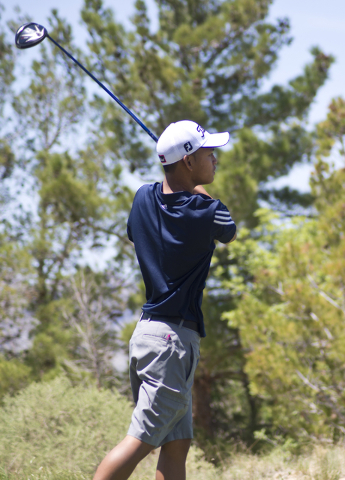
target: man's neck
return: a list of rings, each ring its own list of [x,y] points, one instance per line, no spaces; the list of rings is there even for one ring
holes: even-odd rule
[[[165,177],[163,181],[163,185],[162,192],[164,194],[170,194],[183,191],[188,191],[194,195],[199,194],[203,194],[212,198],[212,196],[205,190],[203,186],[199,185],[195,186],[192,191],[186,186],[185,182],[172,182],[168,180],[171,180]]]
[[[166,175],[163,181],[163,187],[162,189],[164,194],[169,194],[183,191],[187,191],[193,194],[194,189],[195,185],[188,181],[177,178],[172,178]]]

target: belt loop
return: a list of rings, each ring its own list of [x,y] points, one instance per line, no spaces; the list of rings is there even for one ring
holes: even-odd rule
[[[184,319],[181,319],[179,326],[180,329],[183,325]]]

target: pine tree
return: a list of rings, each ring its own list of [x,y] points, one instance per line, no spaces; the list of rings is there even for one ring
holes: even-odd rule
[[[81,340],[76,329],[72,329],[69,319],[74,318],[73,293],[67,286],[71,279],[82,266],[87,251],[101,251],[105,245],[112,249],[117,260],[107,269],[118,272],[117,281],[125,291],[127,284],[124,280],[132,254],[128,249],[129,241],[125,237],[125,222],[132,194],[122,183],[120,162],[111,162],[106,149],[94,133],[92,122],[88,121],[87,97],[84,85],[85,75],[62,56],[61,52],[48,41],[36,49],[37,54],[27,78],[29,82],[18,94],[9,93],[7,107],[12,109],[11,149],[8,153],[14,174],[13,179],[9,178],[10,169],[4,161],[3,185],[16,193],[8,202],[7,208],[17,213],[2,217],[0,268],[1,298],[2,351],[6,353],[6,360],[14,356],[24,361],[32,379],[51,378],[63,370],[70,370],[71,362],[81,359]],[[50,34],[72,50],[76,51],[70,26],[53,11],[50,20]],[[31,342],[24,342],[23,334],[26,318],[31,318]],[[119,315],[113,317],[113,309],[106,319],[112,325]],[[106,288],[102,287],[99,298],[105,299],[110,293],[105,294]],[[90,271],[88,277],[90,285],[96,280]],[[126,298],[125,292],[112,299]]]
[[[262,432],[257,438],[265,439],[268,435],[281,442],[288,436],[297,438],[301,441],[308,441],[312,438],[336,440],[345,432],[345,406],[343,396],[344,335],[343,326],[345,311],[344,295],[345,275],[344,201],[345,169],[332,167],[325,161],[330,153],[339,147],[339,154],[344,161],[344,99],[338,98],[331,102],[327,119],[317,126],[317,160],[311,181],[317,214],[314,218],[296,217],[284,228],[276,214],[261,212],[261,225],[255,229],[261,243],[252,240],[248,231],[242,231],[242,242],[234,245],[231,256],[236,257],[240,267],[231,280],[222,282],[222,287],[229,289],[240,298],[237,308],[224,314],[231,328],[239,328],[245,352],[245,363],[244,370],[249,380],[251,393],[261,407],[256,420],[256,428]],[[249,283],[243,272],[251,278]]]
[[[288,18],[269,22],[267,18],[271,0],[244,0],[204,2],[169,0],[158,3],[159,25],[157,32],[152,32],[145,2],[137,0],[132,32],[126,32],[110,10],[97,0],[85,0],[82,18],[90,34],[90,64],[97,73],[125,103],[137,113],[151,129],[159,135],[170,122],[188,118],[197,121],[209,130],[231,131],[231,145],[228,151],[220,154],[216,179],[210,190],[211,194],[222,199],[228,206],[238,225],[252,229],[259,224],[256,212],[262,200],[289,217],[298,207],[309,208],[314,198],[289,188],[277,190],[265,187],[266,182],[288,173],[295,164],[312,159],[313,138],[306,126],[309,109],[318,90],[326,81],[333,58],[315,47],[311,51],[312,59],[301,74],[290,81],[287,86],[275,85],[267,92],[262,93],[262,86],[275,64],[281,49],[291,42]],[[238,328],[229,328],[220,321],[222,312],[236,307],[237,300],[219,283],[233,278],[237,263],[226,248],[218,247],[209,281],[209,289],[204,302],[205,317],[209,337],[203,342],[201,359],[195,383],[195,414],[196,425],[211,439],[217,430],[229,431],[225,403],[219,400],[225,391],[238,398],[245,406],[237,417],[232,409],[234,433],[251,442],[256,428],[259,403],[252,395],[244,365],[245,352]],[[98,97],[99,127],[105,142],[112,150],[130,162],[130,170],[150,174],[152,151],[144,133],[113,104]],[[223,272],[220,278],[218,268]]]
[[[12,171],[14,158],[8,139],[6,136],[9,132],[5,132],[7,121],[8,120],[5,115],[4,107],[11,94],[11,89],[14,78],[14,55],[13,48],[6,35],[4,26],[1,24],[0,31],[0,113],[0,130],[1,134],[0,139],[0,213],[1,211],[1,205],[5,202],[6,198],[3,186],[3,180],[9,177]],[[2,6],[0,3],[0,21],[1,19],[1,12]]]
[[[297,163],[310,160],[314,150],[313,136],[306,127],[309,108],[319,89],[325,82],[333,59],[317,48],[311,49],[312,59],[299,76],[291,80],[287,86],[275,85],[267,92],[262,92],[262,86],[275,64],[281,49],[291,42],[288,19],[267,20],[271,0],[229,0],[221,1],[167,0],[159,3],[159,29],[152,32],[145,2],[137,0],[132,30],[127,30],[99,0],[85,0],[82,17],[89,34],[88,48],[84,53],[76,48],[71,27],[53,11],[50,21],[50,34],[75,53],[127,105],[158,135],[170,122],[188,118],[197,121],[209,130],[231,131],[230,149],[220,154],[216,180],[209,190],[213,196],[221,198],[228,206],[239,227],[239,240],[228,247],[218,247],[211,269],[204,305],[208,336],[202,345],[202,355],[195,383],[195,418],[198,429],[211,439],[218,432],[252,442],[255,431],[264,427],[266,420],[272,426],[272,411],[259,391],[259,382],[251,370],[248,351],[249,335],[254,329],[245,316],[242,295],[256,285],[256,268],[271,260],[270,254],[261,251],[262,229],[271,229],[266,242],[272,243],[279,232],[258,208],[263,200],[287,219],[300,207],[310,209],[314,195],[321,202],[317,190],[324,181],[321,174],[327,168],[320,162],[320,176],[311,195],[303,195],[292,189],[267,189],[266,182],[286,174]],[[27,360],[35,378],[46,378],[60,371],[65,360],[82,360],[89,370],[88,358],[81,355],[82,349],[66,320],[66,315],[77,325],[78,311],[69,310],[71,299],[67,277],[77,268],[85,248],[112,245],[117,254],[116,264],[126,277],[134,254],[125,235],[125,225],[133,193],[124,184],[122,174],[128,170],[152,179],[156,171],[152,166],[157,162],[153,144],[134,122],[112,101],[100,94],[95,94],[90,102],[84,85],[84,75],[48,43],[42,43],[32,67],[31,84],[12,101],[17,123],[13,145],[3,144],[0,167],[6,177],[13,167],[18,169],[23,187],[36,196],[38,207],[34,217],[23,213],[11,226],[9,232],[20,231],[22,247],[31,260],[34,291],[29,310],[39,322]],[[336,113],[319,135],[321,149],[331,148],[343,107],[335,104]],[[232,323],[220,320],[224,312],[229,312]],[[244,325],[237,324],[232,318],[243,314]],[[10,52],[4,65],[10,68],[12,56]],[[262,363],[259,373],[266,367]]]

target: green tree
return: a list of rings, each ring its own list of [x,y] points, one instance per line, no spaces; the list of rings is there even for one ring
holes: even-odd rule
[[[213,262],[204,306],[208,337],[203,343],[199,373],[195,382],[197,426],[209,437],[214,436],[216,427],[251,442],[255,430],[261,428],[267,405],[253,389],[248,357],[247,340],[240,326],[219,321],[223,312],[240,312],[238,305],[243,290],[250,289],[254,281],[250,254],[261,252],[262,226],[273,228],[276,224],[260,221],[260,200],[289,217],[297,207],[310,207],[313,197],[290,189],[276,190],[265,186],[268,181],[286,174],[297,163],[310,160],[313,152],[313,137],[306,127],[309,108],[318,90],[326,81],[333,58],[315,47],[311,50],[312,60],[300,75],[290,81],[287,86],[275,85],[267,92],[262,92],[262,86],[276,62],[281,48],[291,43],[288,20],[267,21],[271,0],[230,0],[207,2],[168,0],[158,3],[159,23],[157,32],[152,32],[144,0],[137,0],[132,30],[126,30],[100,0],[85,0],[81,15],[89,34],[88,50],[83,53],[76,48],[71,29],[53,10],[50,20],[50,33],[78,55],[100,79],[104,82],[158,134],[172,121],[190,118],[202,123],[207,129],[228,130],[233,135],[230,149],[219,157],[217,178],[210,192],[225,201],[239,226],[242,239],[229,247],[219,248]],[[12,222],[11,230],[21,232],[21,242],[35,270],[32,276],[34,291],[29,308],[39,322],[27,360],[36,379],[57,375],[68,361],[83,361],[86,369],[90,370],[90,356],[86,355],[76,331],[84,332],[79,309],[70,309],[73,297],[66,287],[86,250],[110,246],[116,253],[116,271],[124,277],[132,275],[133,250],[125,236],[125,224],[133,193],[124,185],[123,174],[128,170],[152,178],[154,173],[152,147],[144,133],[115,103],[100,95],[94,95],[90,102],[84,86],[84,75],[47,42],[36,48],[38,60],[33,62],[30,83],[12,102],[18,127],[11,162],[17,166],[22,184],[37,201],[37,207],[31,216],[25,212]],[[233,429],[226,425],[231,418]]]
[[[339,155],[345,160],[343,145],[344,135],[344,100],[339,98],[332,101],[326,121],[320,123],[317,128],[317,160],[311,181],[312,190],[318,215],[314,218],[295,217],[286,228],[278,221],[278,216],[261,212],[261,224],[255,230],[260,242],[252,240],[249,230],[241,230],[241,242],[234,244],[230,256],[237,258],[238,264],[230,281],[223,280],[222,286],[240,298],[237,308],[224,314],[231,327],[239,329],[245,352],[245,363],[244,370],[249,380],[250,392],[259,407],[256,419],[256,429],[262,428],[263,438],[268,434],[278,437],[292,436],[306,441],[315,438],[336,440],[345,432],[344,367],[345,339],[343,329],[345,310],[345,283],[344,200],[345,170],[330,167],[324,158],[340,145]]]
[[[3,181],[18,192],[7,205],[19,213],[3,219],[3,240],[9,242],[1,246],[5,261],[0,265],[2,292],[5,308],[1,313],[3,343],[10,344],[17,335],[22,352],[12,350],[12,354],[24,357],[33,379],[50,378],[69,368],[66,361],[80,360],[81,340],[63,314],[69,310],[73,295],[67,286],[88,251],[99,252],[106,246],[113,249],[115,260],[108,268],[118,272],[117,283],[125,276],[130,277],[128,267],[131,256],[125,236],[125,221],[132,194],[121,182],[121,164],[110,160],[106,147],[98,140],[87,114],[93,111],[91,106],[89,111],[84,83],[85,75],[48,42],[36,48],[37,55],[27,79],[29,83],[17,95],[10,97],[15,128],[10,132],[12,140],[12,162],[16,172],[16,178]],[[51,35],[71,49],[78,52],[73,43],[71,27],[59,17],[55,10],[49,19]],[[22,311],[38,321],[32,333],[32,345],[24,343],[20,333],[23,329]],[[112,281],[104,279],[102,287],[106,291],[106,282],[111,286]],[[126,290],[126,282],[121,281],[121,289]],[[7,272],[13,267],[12,279]],[[102,292],[98,298],[106,298]],[[114,296],[114,309],[117,301]]]
[[[300,207],[311,207],[312,195],[302,195],[296,190],[267,188],[266,183],[288,173],[295,164],[310,160],[313,152],[313,138],[306,126],[309,109],[318,90],[326,81],[333,58],[315,47],[311,51],[312,59],[301,74],[289,82],[287,86],[275,85],[267,92],[262,91],[263,83],[270,73],[282,48],[290,43],[289,22],[286,18],[270,23],[267,18],[271,0],[243,0],[208,2],[169,0],[157,2],[159,23],[157,32],[152,32],[145,2],[137,0],[132,31],[126,31],[101,1],[85,0],[82,18],[89,32],[90,66],[130,108],[137,112],[149,127],[159,135],[171,121],[189,118],[201,123],[208,129],[231,131],[232,141],[230,150],[220,155],[216,180],[210,190],[212,195],[220,198],[227,204],[237,223],[252,230],[259,224],[255,214],[262,200],[288,216]],[[220,323],[221,312],[236,308],[237,299],[222,287],[222,283],[232,278],[231,268],[236,269],[237,259],[228,257],[228,248],[217,248],[204,305],[208,336],[202,345],[202,355],[195,383],[195,414],[196,423],[208,438],[214,436],[216,428],[233,432],[252,441],[259,405],[250,392],[248,376],[244,369],[244,350],[239,330]],[[99,129],[105,144],[116,154],[128,160],[132,171],[142,172],[152,179],[150,152],[145,134],[111,102],[96,97],[94,106],[99,109]],[[234,430],[224,426],[226,405],[221,399],[226,391],[239,401],[231,407]],[[219,276],[218,267],[222,269],[223,278]],[[240,403],[247,406],[241,410]]]
[[[11,45],[6,34],[5,27],[1,21],[0,30],[0,111],[0,214],[2,209],[2,204],[5,203],[7,196],[4,191],[3,184],[3,180],[8,177],[9,177],[12,171],[14,158],[8,139],[6,136],[9,132],[5,132],[7,121],[4,110],[6,102],[7,102],[11,94],[11,89],[14,78],[14,55],[12,43]],[[0,22],[2,19],[1,14],[4,7],[0,3]]]

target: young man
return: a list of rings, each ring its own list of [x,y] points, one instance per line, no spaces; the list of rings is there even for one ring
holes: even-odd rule
[[[130,343],[130,376],[133,395],[136,405],[128,433],[124,440],[107,455],[98,468],[94,480],[124,480],[128,478],[138,463],[153,449],[161,447],[155,480],[184,480],[186,459],[193,435],[191,391],[196,367],[199,359],[199,339],[205,335],[201,305],[203,291],[215,245],[215,239],[223,243],[232,242],[236,237],[236,226],[227,208],[218,200],[212,199],[202,186],[213,182],[217,161],[213,152],[215,147],[224,146],[229,140],[229,133],[210,134],[193,121],[182,121],[169,125],[158,140],[157,151],[165,172],[164,182],[141,187],[136,194],[128,222],[128,238],[133,241],[146,288],[146,302]]]

